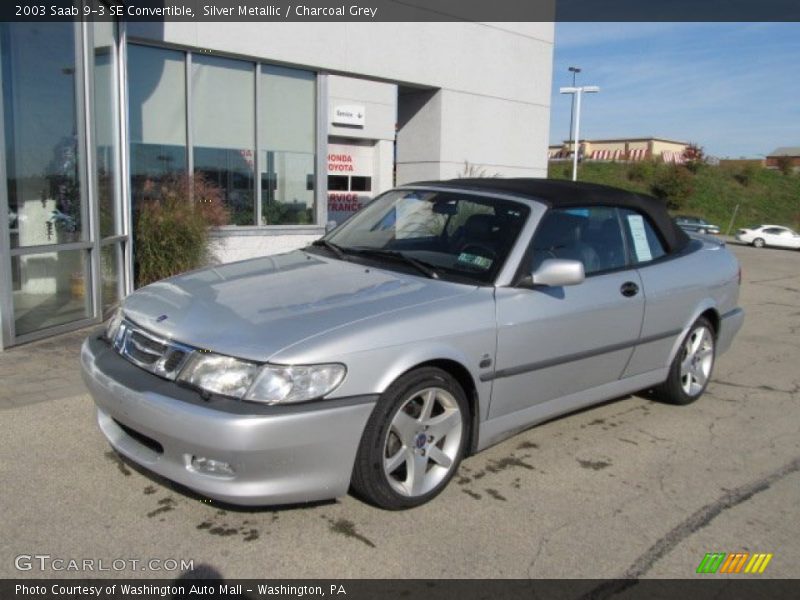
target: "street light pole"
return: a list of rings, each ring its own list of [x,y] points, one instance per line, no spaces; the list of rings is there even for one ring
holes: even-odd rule
[[[581,97],[583,93],[596,93],[600,91],[600,88],[596,86],[584,86],[574,87],[564,87],[560,88],[560,94],[573,94],[573,103],[576,108],[575,113],[574,132],[573,139],[576,145],[573,155],[573,164],[572,181],[577,181],[578,148],[579,140],[580,117],[581,103]]]
[[[572,138],[573,125],[575,108],[575,97],[573,96],[571,107],[570,122],[569,130],[568,134],[569,138],[568,149],[572,150],[574,138]],[[576,83],[576,77],[577,73],[580,73],[582,69],[571,65],[568,69],[572,74],[572,87],[575,87]]]

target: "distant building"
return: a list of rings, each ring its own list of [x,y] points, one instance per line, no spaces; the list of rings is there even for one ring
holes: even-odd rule
[[[579,149],[581,160],[606,161],[627,161],[660,160],[665,162],[681,164],[684,160],[683,155],[690,143],[661,138],[647,137],[645,138],[624,138],[589,140],[580,140]],[[566,140],[560,145],[549,146],[548,152],[550,160],[566,159],[572,157],[572,148],[573,142]]]
[[[800,169],[800,146],[794,147],[780,147],[771,152],[766,158],[766,166],[769,168],[779,168],[779,161],[785,157],[789,158],[794,169]]]

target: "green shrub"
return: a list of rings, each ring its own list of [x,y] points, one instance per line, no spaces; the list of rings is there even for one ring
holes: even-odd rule
[[[208,248],[209,228],[227,223],[228,215],[223,203],[222,190],[198,173],[193,177],[183,174],[170,175],[153,184],[154,188],[150,197],[141,204],[136,212],[134,227],[135,241],[135,262],[136,286],[140,287],[161,279],[204,266],[210,258]]]
[[[688,170],[680,166],[671,165],[657,174],[651,186],[651,192],[657,197],[665,200],[668,208],[676,210],[681,209],[688,198],[692,195],[693,189],[693,183],[692,176]]]
[[[755,180],[759,168],[752,164],[746,164],[733,174],[734,179],[743,186],[747,187]]]
[[[631,181],[642,182],[651,180],[655,171],[655,164],[651,161],[642,161],[640,162],[635,162],[630,164],[627,170],[627,178]]]

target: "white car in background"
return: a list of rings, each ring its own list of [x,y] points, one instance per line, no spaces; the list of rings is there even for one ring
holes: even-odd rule
[[[736,234],[736,240],[747,244],[751,244],[755,247],[760,248],[767,246],[795,249],[800,249],[800,234],[787,227],[772,225],[760,225],[755,227],[739,229]]]

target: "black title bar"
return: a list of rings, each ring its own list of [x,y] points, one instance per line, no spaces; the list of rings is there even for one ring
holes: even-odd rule
[[[796,0],[491,0],[289,0],[5,0],[0,7],[0,21],[19,21],[125,20],[129,21],[226,22],[262,21],[267,22],[432,22],[465,21],[500,22],[508,21],[635,22],[673,21],[677,22],[766,21],[800,21],[800,2]]]

